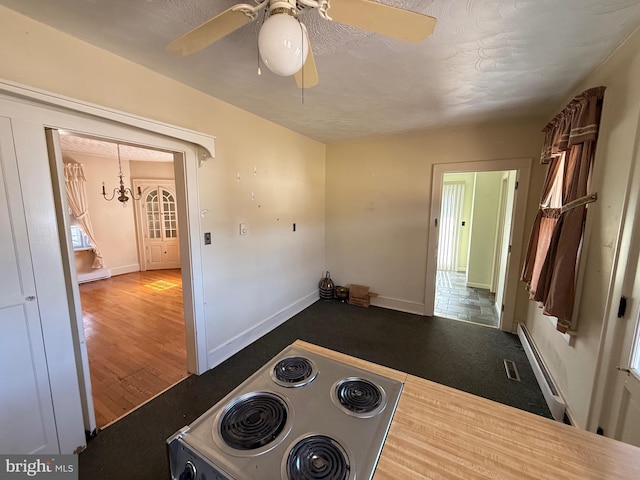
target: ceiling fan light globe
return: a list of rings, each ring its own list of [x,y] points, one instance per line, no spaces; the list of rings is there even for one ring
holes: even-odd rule
[[[258,44],[261,59],[270,70],[277,75],[286,76],[293,75],[301,69],[305,62],[308,54],[308,44],[307,37],[299,21],[291,15],[283,14],[276,14],[269,17],[264,23],[259,33]]]

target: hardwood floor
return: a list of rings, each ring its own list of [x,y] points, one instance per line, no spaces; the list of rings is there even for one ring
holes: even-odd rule
[[[98,428],[102,428],[158,394],[187,376],[186,347],[182,293],[181,273],[179,269],[130,273],[80,285],[80,292],[96,419]]]

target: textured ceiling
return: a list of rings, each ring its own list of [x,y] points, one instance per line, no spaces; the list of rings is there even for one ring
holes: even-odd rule
[[[76,37],[145,66],[258,115],[323,142],[329,142],[489,120],[552,114],[586,76],[594,70],[640,23],[640,0],[380,0],[384,3],[437,17],[438,21],[433,35],[420,44],[409,44],[322,19],[314,9],[304,9],[299,18],[307,25],[321,84],[304,92],[304,100],[292,77],[277,77],[263,67],[261,76],[257,76],[257,22],[248,25],[190,57],[175,57],[164,50],[168,42],[239,1],[219,0],[0,0],[1,4]]]
[[[118,158],[118,145],[113,142],[103,141],[91,138],[61,132],[60,139],[60,143],[63,154],[79,154],[116,159]],[[173,154],[166,152],[139,147],[121,144],[120,147],[120,157],[122,160],[166,162],[173,162]]]

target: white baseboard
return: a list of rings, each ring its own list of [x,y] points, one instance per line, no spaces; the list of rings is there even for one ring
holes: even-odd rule
[[[132,265],[128,265],[111,268],[111,272],[112,276],[120,275],[130,273],[136,272],[140,271],[140,267],[139,264],[130,264]]]
[[[421,303],[381,296],[376,297],[372,297],[370,301],[371,305],[398,311],[420,315],[424,315],[424,304]]]
[[[77,273],[77,279],[78,283],[83,283],[109,278],[113,275],[110,270],[105,268],[94,269],[90,272]]]
[[[523,324],[519,323],[517,332],[531,366],[553,417],[556,421],[563,422],[566,411],[566,405],[552,377],[526,328]]]
[[[468,287],[477,288],[481,289],[490,290],[492,285],[488,284],[477,283],[471,282],[467,282],[466,285]]]
[[[252,327],[239,334],[227,342],[209,351],[207,355],[208,367],[209,369],[213,368],[258,339],[283,323],[295,315],[319,300],[319,294],[318,289],[314,291],[279,311]]]

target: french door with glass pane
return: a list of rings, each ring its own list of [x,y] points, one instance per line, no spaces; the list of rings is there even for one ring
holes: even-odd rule
[[[135,180],[134,185],[140,187],[142,194],[138,206],[138,232],[141,243],[140,247],[141,261],[141,270],[180,268],[180,260],[176,200],[175,188],[172,182]]]

